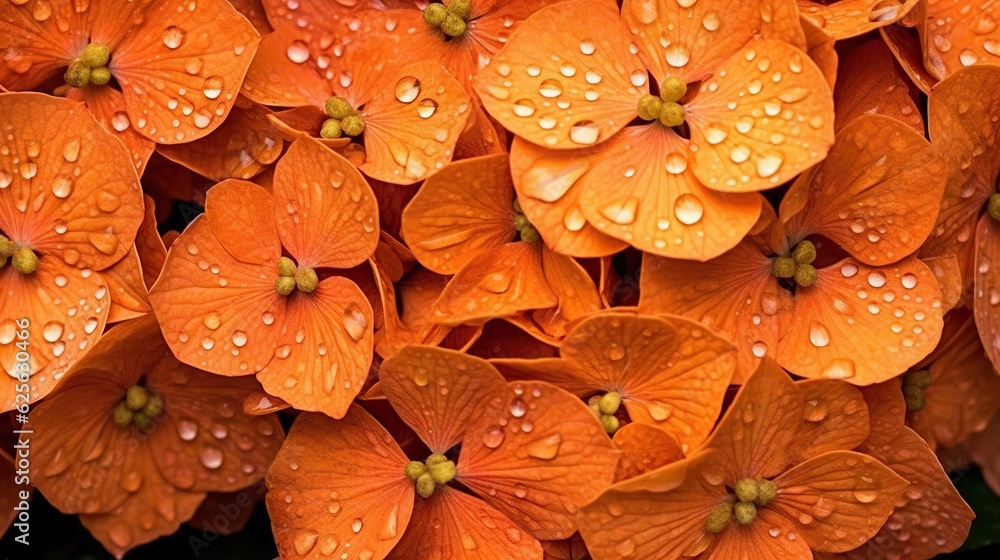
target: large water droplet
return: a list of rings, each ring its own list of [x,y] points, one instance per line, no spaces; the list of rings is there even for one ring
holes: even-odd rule
[[[394,91],[396,99],[403,103],[411,103],[416,100],[420,92],[421,86],[420,80],[412,76],[407,76],[400,79],[396,84]]]
[[[572,125],[570,129],[570,139],[575,143],[583,145],[590,145],[597,141],[599,134],[599,127],[594,121],[588,120],[583,120]]]
[[[557,433],[535,441],[527,445],[527,454],[532,457],[544,460],[551,460],[557,455],[562,441],[561,435]]]
[[[294,63],[299,64],[306,62],[309,59],[310,55],[308,46],[302,40],[294,40],[288,47],[286,53],[288,59]]]
[[[818,348],[826,347],[830,341],[830,334],[826,327],[819,322],[813,321],[810,326],[809,335],[809,339],[812,345]]]
[[[692,225],[698,222],[702,218],[704,210],[703,204],[698,197],[690,193],[683,193],[676,200],[674,206],[674,214],[679,221],[687,225]]]
[[[183,42],[185,34],[182,30],[175,26],[169,26],[164,32],[162,38],[164,45],[171,49],[177,49]]]

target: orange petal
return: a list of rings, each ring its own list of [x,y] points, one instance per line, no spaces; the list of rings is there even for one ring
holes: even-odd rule
[[[849,384],[834,380],[806,380],[797,383],[805,400],[804,422],[800,431],[801,446],[797,446],[798,458],[795,462],[800,462],[829,451],[853,450],[868,438],[870,422],[867,405],[861,392]]]
[[[268,118],[270,111],[245,99],[238,99],[228,119],[209,135],[199,140],[177,145],[164,145],[159,147],[159,152],[166,157],[189,168],[201,175],[217,181],[229,178],[249,179],[257,175],[267,166],[275,162],[282,151],[284,143],[278,130],[273,126]]]
[[[26,276],[7,266],[0,268],[0,318],[0,365],[7,374],[0,382],[0,411],[13,410],[24,398],[18,399],[20,392],[16,390],[23,367],[17,364],[27,363],[32,402],[45,396],[57,385],[71,366],[87,352],[102,335],[110,308],[107,284],[101,274],[88,269],[76,270],[55,259],[41,258],[36,272]],[[29,358],[27,362],[17,360],[17,355],[25,346],[29,347]],[[27,318],[27,325],[16,322]]]
[[[257,416],[285,410],[291,407],[286,402],[279,398],[269,394],[262,390],[253,390],[245,396],[243,403],[243,410],[248,414]]]
[[[459,137],[455,147],[454,159],[459,160],[493,154],[506,153],[511,140],[511,135],[488,115],[477,101],[470,115],[465,128]],[[474,93],[471,87],[467,87],[467,92]]]
[[[644,313],[657,313],[678,314],[699,321],[723,337],[735,343],[737,350],[737,367],[732,381],[738,384],[744,382],[757,367],[761,358],[769,353],[773,356],[778,346],[778,335],[787,319],[786,311],[792,309],[794,302],[789,292],[781,287],[771,273],[771,262],[752,241],[746,240],[719,258],[703,263],[660,258],[647,255],[644,259],[640,284],[639,310]],[[740,314],[732,312],[735,307]]]
[[[873,266],[890,264],[916,251],[932,230],[947,177],[945,161],[923,136],[896,119],[879,115],[865,115],[850,122],[842,128],[828,157],[811,173],[796,181],[782,202],[780,211],[789,238],[797,240],[814,233],[825,235],[860,261]],[[796,214],[790,216],[789,206],[802,207]]]
[[[157,473],[153,457],[147,446],[138,446],[128,454],[138,455],[134,462],[141,466],[144,478],[136,493],[129,495],[127,500],[114,510],[104,513],[80,515],[80,521],[107,550],[120,559],[131,549],[154,540],[159,537],[174,534],[182,524],[191,518],[205,498],[205,493],[195,493],[179,490]]]
[[[807,46],[806,51],[820,70],[829,86],[833,88],[837,81],[838,61],[838,54],[835,48],[835,39],[828,33],[820,28],[816,24],[805,18],[800,18],[801,24],[806,38]]]
[[[263,35],[274,30],[268,21],[266,12],[263,4],[263,0],[228,0],[231,5],[251,23],[258,32]]]
[[[825,80],[816,65],[799,50],[782,41],[753,40],[721,64],[710,79],[703,81],[695,98],[685,104],[687,122],[691,128],[691,148],[694,153],[693,172],[707,187],[728,192],[743,192],[767,189],[781,184],[823,159],[833,142],[833,99]],[[742,98],[745,89],[750,95]]]
[[[793,442],[797,440],[805,409],[806,402],[802,397],[802,391],[772,359],[763,359],[756,371],[744,384],[704,447],[721,450],[726,464],[726,480],[731,484],[745,477],[771,478],[784,470],[794,456],[795,451]]]
[[[421,438],[431,451],[443,454],[461,441],[471,422],[487,408],[487,402],[506,391],[506,381],[494,367],[484,360],[454,351],[431,347],[408,346],[383,362],[380,373],[380,387],[398,414]]]
[[[476,88],[487,111],[512,133],[537,145],[558,149],[577,148],[606,140],[637,116],[639,98],[648,91],[646,67],[638,55],[629,49],[632,36],[613,3],[602,0],[581,0],[570,4],[563,2],[539,10],[522,24],[478,76]],[[603,22],[599,33],[589,25],[594,21]]]
[[[719,64],[744,46],[761,27],[761,9],[757,2],[744,2],[740,0],[718,0],[711,2],[673,2],[666,0],[626,0],[622,6],[622,20],[636,36],[641,56],[658,83],[669,77],[678,77],[689,84],[702,80],[710,76]]]
[[[685,556],[685,551],[692,550],[687,556],[695,556],[705,549],[704,541],[712,539],[705,529],[706,519],[712,509],[726,498],[726,489],[714,476],[711,463],[717,459],[717,453],[709,453],[695,458],[674,463],[613,487],[582,509],[579,518],[580,532],[594,558],[621,560],[628,558],[654,558],[668,560],[676,560]],[[670,486],[662,487],[654,477],[671,481]]]
[[[112,411],[121,401],[126,389],[138,381],[141,372],[118,367],[108,368],[105,353],[99,349],[80,360],[79,375],[70,375],[61,389],[32,408],[29,428],[44,436],[36,438],[31,447],[32,458],[42,465],[32,476],[32,482],[56,508],[65,513],[110,513],[123,504],[142,484],[145,478],[154,484],[162,479],[145,444],[130,431],[122,430],[111,423]],[[126,324],[111,331],[105,339],[113,343],[119,329],[127,330]],[[122,356],[118,355],[115,365],[122,365]]]
[[[545,554],[545,560],[589,560],[590,556],[585,544],[578,533],[568,539],[555,541],[545,541],[541,543]]]
[[[151,197],[144,195],[144,206],[145,214],[136,236],[136,248],[141,262],[143,278],[147,288],[151,288],[161,273],[166,257],[166,247],[157,230],[155,203]]]
[[[204,137],[222,124],[231,109],[261,38],[246,19],[224,0],[200,0],[193,8],[179,0],[171,0],[155,9],[150,9],[140,16],[124,9],[120,14],[104,14],[109,21],[105,30],[94,29],[95,39],[107,34],[113,21],[135,16],[122,40],[113,47],[109,70],[121,86],[130,118],[139,133],[161,144],[188,142]]]
[[[79,38],[75,33],[59,32],[52,28],[58,22],[65,23],[78,17],[74,12],[72,5],[58,3],[54,5],[47,3],[41,8],[32,5],[10,3],[0,6],[0,51],[9,53],[0,69],[0,83],[9,90],[28,90],[33,89],[59,72],[80,52]],[[43,18],[34,17],[31,9],[38,9]]]
[[[456,144],[469,116],[471,100],[460,84],[436,62],[418,62],[386,75],[374,95],[361,111],[366,123],[364,138],[366,159],[359,167],[367,176],[394,184],[411,184],[432,175],[451,161]]]
[[[581,257],[591,257],[611,255],[627,247],[627,243],[602,233],[587,222],[579,203],[583,189],[578,186],[579,179],[586,173],[595,154],[601,150],[600,146],[576,151],[551,151],[515,137],[511,150],[511,171],[519,203],[527,218],[540,233],[548,246],[554,250],[566,255]]]
[[[734,247],[750,231],[760,214],[760,197],[752,193],[720,193],[707,188],[697,179],[689,166],[691,154],[687,141],[657,124],[627,128],[597,148],[593,166],[578,182],[581,188],[580,205],[589,223],[605,234],[630,243],[633,247],[660,256],[703,261],[716,257]]]
[[[360,392],[368,376],[373,354],[374,339],[372,309],[363,292],[350,280],[336,275],[321,281],[314,292],[307,294],[296,292],[288,300],[287,317],[271,361],[256,375],[266,391],[281,398],[299,410],[320,411],[335,418],[342,418],[355,396]]]
[[[899,24],[894,24],[879,29],[880,34],[895,57],[901,68],[906,72],[913,84],[917,86],[922,93],[929,94],[938,80],[928,72],[923,61],[923,49],[920,39],[915,31]],[[911,16],[919,12],[925,17],[926,11],[924,3],[920,3],[908,14]]]
[[[415,496],[413,483],[404,474],[407,458],[385,429],[369,413],[353,405],[343,419],[335,421],[321,414],[303,414],[299,416],[267,474],[268,493],[266,499],[276,543],[282,558],[292,560],[335,551],[369,552],[373,559],[384,558],[400,539],[410,520]]]
[[[865,543],[879,530],[907,487],[907,482],[883,464],[866,455],[850,451],[835,451],[821,455],[795,466],[774,480],[778,488],[778,496],[767,505],[792,522],[798,533],[813,550],[824,552],[845,552]]]
[[[542,251],[540,243],[510,242],[494,251],[478,255],[451,279],[435,304],[438,320],[450,325],[475,322],[480,323],[492,318],[508,316],[523,310],[552,308],[558,304],[558,299],[549,287],[542,268]]]
[[[249,487],[239,491],[229,492],[209,492],[187,524],[197,530],[213,531],[225,536],[237,534],[244,530],[254,513],[258,502],[262,500],[266,491],[266,486],[262,480]]]
[[[615,476],[615,481],[620,482],[683,459],[684,454],[679,443],[673,436],[662,430],[653,426],[637,423],[632,423],[624,426],[615,432],[613,441],[621,453]]]
[[[550,330],[557,332],[559,337],[564,336],[568,327],[568,323],[602,309],[602,302],[593,281],[584,268],[574,259],[551,250],[546,246],[542,247],[542,261],[544,274],[549,286],[557,297],[559,302],[558,307],[548,319],[547,333]]]
[[[378,242],[379,233],[377,208],[374,195],[362,175],[344,158],[313,141],[296,139],[278,164],[275,173],[274,194],[278,220],[278,229],[283,245],[301,266],[338,268],[345,269],[362,264],[372,255]]]
[[[573,395],[542,381],[511,382],[504,393],[494,395],[489,407],[470,424],[459,457],[457,479],[534,536],[541,539],[568,538],[576,529],[576,513],[579,507],[593,499],[612,482],[618,453],[589,408]]]
[[[995,24],[1000,17],[1000,5],[992,3],[978,5],[978,9],[968,10],[959,2],[936,1],[927,3],[926,32],[924,42],[924,59],[926,69],[937,78],[942,80],[954,74],[963,68],[975,64],[1000,64],[1000,32]]]
[[[308,49],[293,30],[279,28],[272,33],[263,36],[246,76],[241,92],[254,101],[265,105],[289,107],[313,106],[321,107],[332,94],[332,88],[316,69],[310,65],[297,62],[304,55],[309,55]]]
[[[959,71],[953,76],[939,83],[928,97],[928,127],[931,142],[945,157],[949,172],[948,181],[935,229],[920,253],[925,256],[958,255],[965,283],[972,275],[972,240],[976,221],[988,198],[995,191],[993,187],[1000,172],[1000,150],[989,149],[1000,135],[1000,68],[988,65],[976,66]]]
[[[997,275],[1000,268],[1000,224],[987,213],[980,219],[976,230],[974,292],[973,300],[975,320],[987,355],[996,369],[1000,363],[1000,318],[995,310],[1000,301],[1000,287],[997,282]]]
[[[808,544],[799,535],[791,521],[769,509],[763,508],[759,510],[755,519],[748,527],[732,521],[729,525],[713,542],[707,557],[710,560],[723,560],[731,558],[744,558],[748,560],[789,560],[813,557]]]
[[[131,157],[131,161],[139,178],[143,176],[147,162],[153,153],[156,145],[152,140],[140,134],[132,124],[128,115],[123,94],[119,91],[108,87],[94,86],[90,86],[82,88],[72,88],[67,92],[66,97],[73,100],[84,102],[104,129],[114,135],[125,144]]]
[[[995,372],[980,339],[974,320],[970,317],[964,323],[957,334],[948,341],[943,341],[928,369],[931,377],[931,385],[924,390],[925,404],[924,409],[908,414],[908,425],[933,447],[956,447],[971,434],[983,430],[1000,407],[1000,377]]]
[[[843,52],[837,74],[838,86],[834,91],[837,130],[843,129],[844,125],[865,114],[880,114],[892,117],[906,124],[922,135],[924,131],[924,122],[919,110],[909,92],[909,83],[896,69],[894,57],[882,38],[875,36]]]
[[[407,344],[422,344],[437,345],[449,334],[450,328],[436,324],[433,309],[434,303],[447,283],[448,278],[420,268],[410,276],[394,286],[386,278],[379,276],[380,287],[386,318],[385,341],[381,343],[378,333],[376,339],[376,353],[384,357],[389,357]],[[397,308],[397,300],[401,307]]]
[[[893,265],[874,269],[849,258],[818,271],[818,281],[812,286],[798,291],[795,297],[795,312],[786,331],[782,335],[777,351],[778,362],[796,375],[813,378],[845,379],[854,384],[863,385],[884,381],[902,373],[932,351],[940,338],[942,325],[941,296],[931,271],[916,258],[910,257]]]
[[[479,328],[481,332],[477,334],[475,339],[469,342],[465,350],[471,354],[488,359],[516,356],[523,356],[527,358],[544,358],[553,357],[558,353],[558,349],[547,341],[536,337],[537,333],[526,330],[523,324],[517,322],[513,322],[509,319],[491,320]],[[466,325],[455,330],[468,329]]]
[[[697,448],[708,436],[722,407],[722,402],[735,365],[732,345],[691,320],[680,317],[637,317],[629,314],[608,312],[593,316],[580,322],[564,340],[561,349],[562,358],[571,365],[570,372],[589,385],[592,391],[619,391],[633,421],[657,426],[678,440],[683,451]]]
[[[935,455],[918,435],[908,428],[904,428],[897,439],[885,450],[872,451],[873,455],[909,483],[904,494],[905,505],[897,506],[879,532],[862,547],[851,553],[852,557],[866,557],[874,551],[887,556],[898,554],[900,558],[915,559],[930,559],[940,554],[954,551],[964,543],[968,535],[974,513],[961,497]],[[920,532],[920,538],[910,538],[914,529]]]
[[[513,558],[528,560],[543,560],[542,545],[534,538],[523,533],[521,529],[502,513],[484,502],[459,490],[445,486],[438,488],[429,499],[420,498],[415,501],[412,521],[399,544],[387,558],[402,560],[417,558],[429,560],[505,560]]]
[[[223,247],[205,218],[201,216],[191,224],[172,246],[167,256],[163,273],[150,291],[150,300],[166,340],[179,360],[204,370],[223,375],[248,375],[261,370],[271,359],[278,345],[278,337],[285,325],[287,301],[274,288],[277,271],[274,261],[264,264],[251,264],[233,258]],[[277,250],[277,240],[266,236],[256,236],[257,249]],[[216,186],[211,192],[221,194],[227,191]],[[242,208],[249,209],[249,199],[244,199]]]
[[[1000,487],[1000,448],[997,444],[1000,427],[1000,415],[995,415],[989,424],[983,431],[972,435],[964,442],[960,451],[960,455],[965,455],[968,460],[980,466],[986,483],[996,492]],[[967,464],[963,460],[957,466]]]
[[[946,255],[939,257],[924,257],[920,259],[932,270],[938,282],[938,286],[942,293],[942,311],[947,312],[957,307],[964,297],[965,288],[962,284],[962,274],[958,257],[954,255]]]
[[[71,266],[101,270],[118,261],[130,250],[142,216],[142,192],[124,147],[100,126],[78,103],[34,93],[0,93],[0,120],[13,132],[0,156],[0,183],[6,186],[0,190],[0,229],[14,242],[27,246],[41,255],[63,260]]]
[[[456,274],[472,260],[482,254],[494,252],[515,237],[513,198],[513,189],[506,154],[496,154],[455,162],[426,181],[403,212],[401,233],[422,265],[435,272],[449,275]]]
[[[860,388],[868,406],[871,425],[868,437],[860,450],[866,451],[883,447],[894,441],[903,428],[907,410],[901,390],[900,380],[896,378],[883,383],[871,385]]]
[[[142,267],[137,251],[134,246],[131,251],[117,263],[100,273],[107,284],[111,297],[107,323],[113,323],[142,316],[152,311],[148,296],[148,290],[144,281]]]
[[[905,0],[886,3],[878,0],[842,0],[832,3],[808,0],[798,0],[800,11],[803,17],[810,20],[838,40],[857,36],[892,23],[899,20],[917,4],[919,0]]]
[[[805,24],[800,17],[796,0],[759,0],[760,8],[760,38],[782,40],[802,50],[806,50],[807,46],[806,34],[803,28]]]

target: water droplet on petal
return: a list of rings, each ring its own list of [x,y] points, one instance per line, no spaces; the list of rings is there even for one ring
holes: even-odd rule
[[[683,193],[676,200],[674,206],[674,214],[679,221],[687,225],[692,225],[698,222],[703,216],[704,208],[700,199],[696,196],[690,193]]]
[[[184,39],[185,34],[182,30],[175,26],[168,26],[164,32],[162,38],[163,43],[170,49],[175,49],[181,46]]]
[[[830,341],[830,335],[825,326],[817,322],[813,321],[810,326],[809,334],[809,338],[812,345],[818,348],[826,347]]]
[[[420,80],[412,76],[407,76],[400,79],[397,83],[394,90],[396,99],[403,103],[412,103],[419,96],[421,84]]]

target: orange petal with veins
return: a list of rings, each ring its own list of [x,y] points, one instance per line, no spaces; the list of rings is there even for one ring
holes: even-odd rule
[[[760,198],[752,193],[721,193],[705,187],[695,175],[693,156],[689,142],[658,124],[628,127],[597,147],[590,162],[592,166],[577,182],[581,191],[579,204],[588,222],[606,235],[622,240],[641,250],[662,256],[703,261],[716,257],[735,246],[750,230],[760,215]]]
[[[365,410],[354,404],[341,421],[335,421],[321,414],[301,414],[293,425],[266,478],[269,491],[266,500],[277,547],[282,557],[289,560],[304,558],[336,550],[369,551],[373,558],[384,558],[400,540],[409,523],[414,505],[414,483],[405,476],[406,457],[387,431]]]
[[[834,89],[834,95],[837,132],[853,120],[865,114],[882,114],[900,120],[923,136],[924,124],[920,111],[910,93],[908,80],[897,71],[893,55],[881,37],[873,37],[844,51],[841,56],[837,74],[838,87]]]
[[[816,65],[805,54],[782,41],[753,40],[719,65],[712,76],[701,83],[697,96],[685,104],[686,119],[691,128],[691,149],[695,152],[693,166],[694,174],[709,188],[729,192],[759,191],[780,185],[823,159],[833,142],[833,98],[829,87]]]
[[[596,257],[610,255],[624,249],[628,244],[603,233],[587,222],[580,205],[580,200],[583,190],[580,186],[580,179],[590,168],[595,155],[601,150],[600,146],[572,151],[553,151],[535,145],[515,137],[511,150],[511,172],[519,202],[525,215],[542,236],[548,246],[554,250],[566,255],[578,257]]]
[[[491,252],[483,253],[474,258],[451,279],[439,297],[435,305],[438,320],[448,325],[455,325],[463,323],[482,323],[489,319],[512,315],[520,311],[555,307],[558,303],[557,296],[552,292],[544,275],[542,264],[542,249],[539,243],[529,243],[517,241],[508,243]]]
[[[419,498],[415,500],[412,521],[396,548],[386,557],[391,560],[407,560],[415,558],[430,560],[505,560],[515,558],[519,560],[543,560],[542,548],[538,540],[526,534],[505,515],[480,499],[448,486],[437,487],[430,499]]]
[[[344,158],[311,140],[295,140],[276,167],[273,189],[279,235],[284,246],[300,266],[313,268],[328,267],[345,269],[362,264],[372,255],[378,243],[379,234],[378,213],[374,195],[363,176]]]
[[[904,17],[917,4],[919,0],[891,0],[887,2],[882,0],[840,0],[830,3],[807,0],[798,0],[801,16],[811,21],[838,40],[854,37],[895,22]]]
[[[818,271],[818,280],[813,286],[799,290],[795,296],[795,311],[777,349],[777,362],[797,375],[812,378],[844,379],[853,384],[864,385],[881,382],[901,374],[932,351],[940,338],[942,326],[941,295],[932,272],[916,258],[909,257],[893,265],[875,268],[847,259]]]
[[[853,120],[842,128],[827,159],[811,172],[795,182],[782,201],[780,212],[789,239],[798,240],[810,234],[820,234],[830,239],[861,262],[873,266],[887,265],[917,251],[932,230],[947,177],[945,161],[924,137],[896,119],[879,115],[865,115]]]
[[[806,380],[797,382],[806,404],[804,411],[804,421],[799,431],[802,444],[796,447],[799,452],[796,462],[800,462],[829,451],[852,450],[865,441],[869,434],[870,420],[867,405],[861,392],[849,384],[833,380]]]
[[[454,163],[426,181],[403,212],[401,234],[422,265],[439,274],[454,275],[480,255],[494,252],[514,238],[516,213],[513,207],[513,191],[506,153],[463,160]]]
[[[462,440],[474,419],[487,409],[488,401],[507,391],[506,381],[494,367],[484,360],[457,352],[433,347],[408,346],[383,362],[380,374],[380,383],[382,390],[402,420],[414,430],[432,452],[443,454]]]
[[[812,458],[792,468],[775,479],[774,483],[778,486],[778,496],[767,506],[793,523],[799,536],[814,550],[822,552],[846,552],[864,543],[878,532],[907,487],[907,482],[889,468],[870,456],[850,451],[833,451]]]
[[[684,455],[679,444],[675,438],[661,429],[646,424],[632,423],[624,426],[615,432],[613,441],[621,453],[615,476],[615,481],[620,482],[683,459]]]
[[[110,306],[107,323],[113,323],[135,318],[153,312],[148,297],[148,290],[143,278],[142,266],[137,251],[134,246],[131,251],[117,263],[100,273],[107,284],[110,295]]]
[[[602,0],[580,0],[572,3],[557,3],[535,12],[511,36],[505,45],[478,74],[476,88],[487,111],[512,133],[532,143],[552,149],[572,149],[594,144],[610,137],[638,115],[637,101],[648,91],[646,66],[638,55],[628,49],[632,36],[613,3]],[[603,22],[598,33],[591,24],[594,20]]]
[[[515,381],[502,393],[493,395],[493,401],[469,424],[459,457],[457,479],[536,538],[549,540],[569,537],[576,529],[576,513],[582,505],[592,500],[612,482],[619,455],[589,408],[575,396],[549,384],[536,381]]]

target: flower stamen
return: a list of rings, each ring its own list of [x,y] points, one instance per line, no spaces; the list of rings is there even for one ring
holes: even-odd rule
[[[529,243],[536,243],[542,238],[535,227],[530,222],[522,210],[518,200],[515,198],[513,205],[516,215],[514,221],[514,227],[520,236],[520,240]]]
[[[588,400],[588,404],[600,421],[605,430],[609,435],[613,435],[620,427],[620,422],[616,415],[622,402],[622,398],[619,392],[614,391],[599,395],[594,395]]]
[[[772,262],[772,274],[779,279],[787,279],[792,278],[799,287],[808,287],[814,284],[818,278],[818,274],[812,263],[817,255],[815,245],[807,240],[803,240],[795,246],[790,255],[775,257]]]
[[[472,5],[471,0],[453,0],[446,6],[440,3],[430,3],[423,12],[423,18],[430,26],[440,28],[443,33],[451,38],[458,37],[465,33],[472,11]]]
[[[152,424],[153,420],[163,412],[164,403],[161,397],[153,393],[147,388],[140,385],[133,385],[126,390],[125,398],[112,410],[112,418],[115,425],[123,428],[133,425],[140,429],[146,429]]]
[[[64,80],[69,86],[80,88],[90,84],[95,85],[105,85],[111,80],[111,73],[108,67],[110,60],[110,50],[107,45],[100,43],[90,43],[83,50],[79,56],[72,61],[64,75]]]
[[[338,96],[332,96],[325,102],[324,110],[329,118],[324,121],[319,135],[325,139],[334,139],[344,136],[355,137],[359,136],[364,132],[366,125],[364,117],[354,108],[346,98]]]
[[[438,486],[443,486],[455,478],[457,471],[455,463],[442,454],[432,453],[425,462],[409,461],[404,470],[406,476],[415,483],[417,494],[424,498],[429,498],[434,492]]]
[[[928,370],[920,370],[906,373],[903,377],[902,390],[907,408],[908,412],[917,412],[923,409],[926,403],[924,392],[931,384],[931,378]]]

